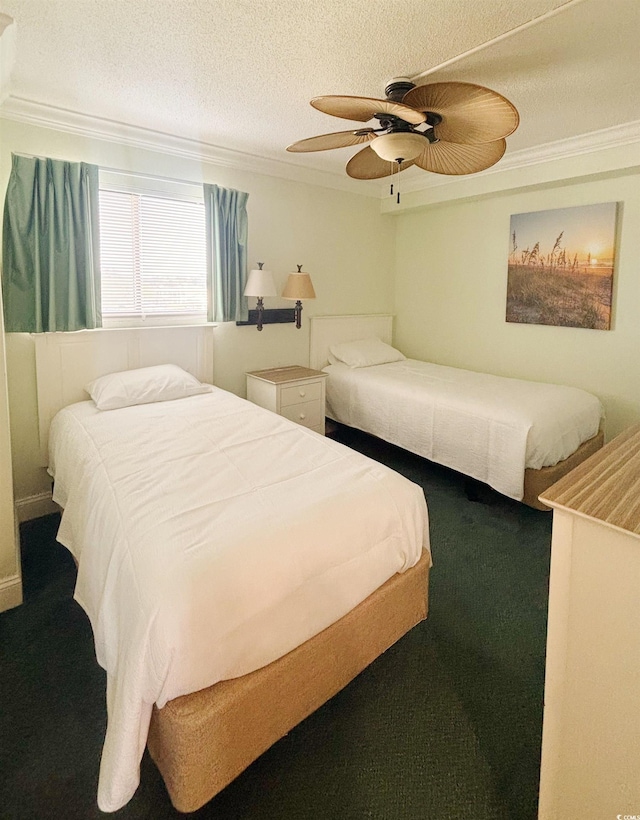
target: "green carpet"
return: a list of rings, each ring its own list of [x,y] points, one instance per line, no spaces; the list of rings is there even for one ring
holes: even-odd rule
[[[274,746],[216,798],[190,817],[223,820],[395,820],[533,820],[536,816],[541,730],[548,573],[551,518],[476,486],[477,502],[467,500],[468,482],[460,476],[358,432],[340,429],[336,438],[395,469],[423,486],[428,500],[434,566],[430,586],[430,616],[366,670],[344,690]],[[75,570],[69,554],[55,542],[57,515],[22,525],[25,605],[0,615],[0,818],[68,820],[104,817],[95,804],[98,766],[105,723],[104,674],[95,661],[91,629],[83,612],[72,599]],[[156,768],[145,754],[138,793],[114,818],[159,820],[180,816],[171,806]]]

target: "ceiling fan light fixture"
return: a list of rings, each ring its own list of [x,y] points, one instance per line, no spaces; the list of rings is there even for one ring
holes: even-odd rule
[[[392,176],[414,165],[428,172],[449,175],[474,174],[489,168],[501,159],[506,149],[505,138],[514,132],[520,122],[516,107],[498,92],[476,84],[458,81],[433,83],[417,86],[408,78],[400,77],[390,81],[385,88],[386,99],[337,95],[321,96],[311,99],[311,105],[317,110],[335,117],[363,123],[378,120],[378,128],[367,127],[316,136],[293,143],[286,150],[293,152],[319,151],[365,144],[346,164],[347,175],[354,179],[369,180]],[[416,128],[424,123],[427,127],[421,131]]]
[[[396,162],[400,160],[413,160],[423,152],[427,143],[425,137],[420,134],[412,132],[396,132],[379,136],[370,143],[370,146],[381,159],[391,162]]]

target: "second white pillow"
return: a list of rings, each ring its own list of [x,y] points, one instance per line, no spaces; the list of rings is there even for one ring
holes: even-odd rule
[[[365,367],[404,360],[406,357],[399,351],[377,338],[373,337],[365,339],[331,345],[329,349],[334,358],[353,368]]]

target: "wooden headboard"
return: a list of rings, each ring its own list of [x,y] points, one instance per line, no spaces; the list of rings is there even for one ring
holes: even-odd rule
[[[68,404],[89,399],[84,387],[92,380],[109,373],[166,363],[177,364],[203,382],[213,383],[213,326],[177,326],[157,328],[102,329],[69,333],[47,333],[35,335],[36,368],[40,447],[43,466],[48,464],[48,437],[50,424],[55,414]]]
[[[320,370],[328,364],[329,345],[368,338],[375,337],[390,345],[392,341],[393,314],[371,314],[363,315],[314,316],[310,320],[310,368]]]

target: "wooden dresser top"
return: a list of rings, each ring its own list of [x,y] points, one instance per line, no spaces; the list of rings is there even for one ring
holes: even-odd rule
[[[248,372],[247,375],[276,384],[293,381],[321,377],[325,377],[329,374],[301,366],[286,366],[284,367]]]
[[[542,501],[550,506],[564,508],[640,536],[640,424],[636,424],[626,430],[544,492],[540,497]]]

